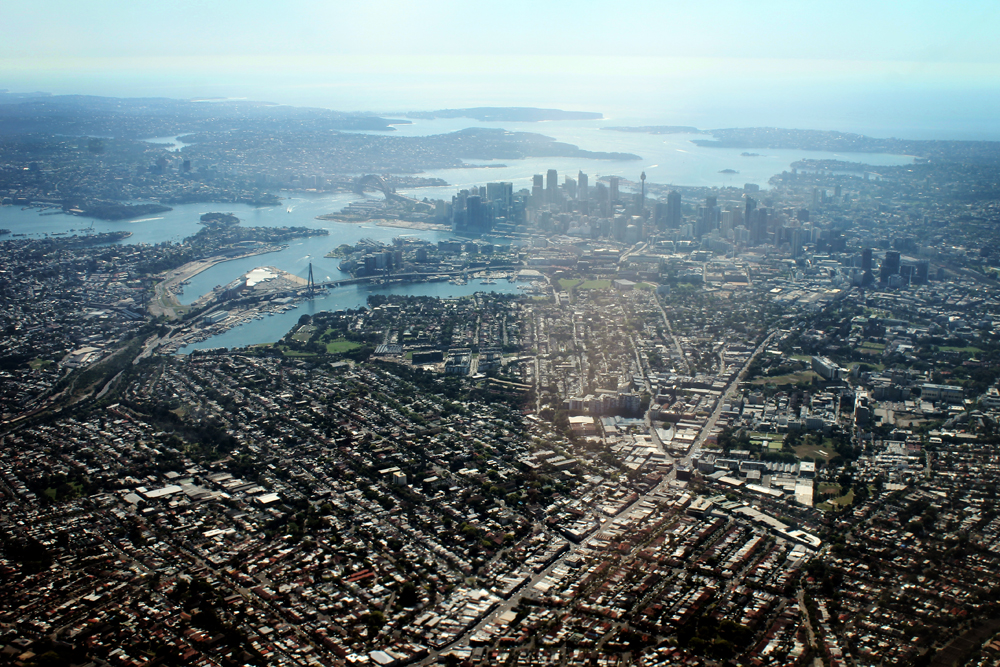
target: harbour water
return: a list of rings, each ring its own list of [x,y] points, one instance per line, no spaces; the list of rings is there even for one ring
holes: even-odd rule
[[[913,162],[909,156],[756,149],[758,156],[746,157],[741,149],[698,147],[689,140],[707,135],[657,135],[601,130],[613,121],[565,121],[538,123],[485,123],[461,117],[457,119],[413,120],[412,124],[397,126],[397,133],[406,136],[432,135],[472,127],[501,127],[509,131],[536,132],[592,151],[627,152],[642,156],[641,160],[619,161],[566,158],[536,158],[490,162],[467,160],[480,166],[428,171],[421,175],[443,178],[450,185],[406,190],[402,193],[419,198],[448,199],[460,189],[493,181],[512,181],[516,190],[530,186],[531,176],[556,168],[561,178],[584,171],[594,184],[601,175],[615,175],[634,180],[645,170],[648,183],[706,186],[740,186],[752,182],[766,189],[769,176],[790,168],[791,163],[804,158],[835,159],[878,165],[899,165]],[[317,220],[316,216],[337,211],[362,197],[348,192],[335,195],[280,192],[285,199],[280,206],[256,208],[248,205],[200,203],[175,206],[171,211],[134,220],[110,222],[65,215],[39,215],[39,211],[12,206],[0,207],[0,227],[34,238],[77,233],[128,230],[133,235],[124,242],[154,244],[179,241],[200,231],[200,215],[211,211],[232,212],[247,226],[298,226],[328,229],[329,236],[292,240],[283,251],[221,263],[192,278],[181,298],[185,304],[257,267],[269,265],[305,278],[310,262],[318,281],[345,276],[337,269],[338,259],[326,259],[323,255],[342,244],[355,244],[364,237],[387,242],[397,236],[411,236],[434,242],[450,237],[449,233],[381,227],[372,223],[354,224]],[[371,292],[455,297],[481,291],[516,292],[516,286],[503,280],[487,286],[473,280],[463,287],[445,282],[382,286],[352,286],[335,289],[285,313],[250,322],[188,348],[234,347],[274,341],[286,333],[303,312],[362,307]],[[183,153],[184,143],[175,136],[153,139]],[[727,169],[739,171],[735,174],[719,173]]]

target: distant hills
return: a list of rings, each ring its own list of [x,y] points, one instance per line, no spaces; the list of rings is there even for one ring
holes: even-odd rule
[[[572,120],[603,120],[603,114],[594,112],[570,111],[555,109],[547,109],[528,107],[478,107],[462,109],[448,109],[424,112],[411,112],[404,114],[408,118],[429,120],[439,118],[469,118],[484,122],[530,122]]]
[[[394,120],[363,114],[347,113],[318,108],[285,106],[267,102],[223,99],[215,100],[186,100],[166,98],[120,98],[80,95],[15,94],[0,92],[0,137],[38,133],[74,136],[105,136],[134,139],[198,132],[224,130],[237,126],[265,130],[271,127],[294,126],[302,130],[394,131],[393,124],[409,124],[407,120]]]
[[[711,135],[710,138],[690,140],[696,145],[711,148],[789,149],[834,152],[877,153],[915,156],[919,158],[955,162],[994,164],[1000,163],[1000,142],[987,141],[931,140],[911,140],[892,138],[874,138],[859,134],[834,131],[809,130],[766,127],[732,128],[706,130],[685,126],[636,126],[632,127],[605,127],[600,129],[623,132],[657,134],[696,134]],[[752,153],[743,153],[748,157],[757,155]]]

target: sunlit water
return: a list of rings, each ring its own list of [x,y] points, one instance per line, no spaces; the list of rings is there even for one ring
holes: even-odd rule
[[[690,141],[706,135],[656,135],[608,131],[600,127],[619,124],[616,120],[530,123],[484,123],[462,118],[458,119],[417,120],[397,127],[395,133],[404,136],[427,136],[473,127],[501,127],[510,131],[536,132],[590,151],[635,153],[642,159],[623,161],[565,158],[537,158],[497,161],[467,160],[480,166],[428,171],[421,175],[445,179],[447,186],[407,190],[403,193],[419,198],[448,199],[461,189],[494,181],[514,182],[515,189],[530,188],[532,175],[556,168],[560,181],[583,170],[594,185],[600,176],[617,175],[634,181],[645,170],[648,183],[702,186],[739,186],[750,183],[766,188],[768,179],[802,158],[837,159],[876,165],[898,165],[913,162],[908,156],[755,149],[756,157],[743,156],[744,149],[698,147]],[[337,211],[362,197],[351,193],[330,195],[281,192],[285,199],[280,206],[256,208],[245,204],[191,204],[174,206],[171,211],[128,221],[109,222],[64,215],[39,215],[39,211],[12,206],[0,207],[0,227],[35,238],[76,233],[127,230],[133,233],[126,243],[178,242],[200,231],[199,216],[212,211],[231,212],[241,219],[244,226],[300,226],[330,230],[329,236],[292,240],[283,251],[221,263],[192,278],[180,299],[185,304],[259,266],[273,266],[305,278],[311,262],[317,281],[345,276],[336,268],[340,260],[324,258],[325,254],[343,243],[354,245],[364,237],[387,242],[396,236],[407,235],[435,242],[451,236],[446,233],[382,227],[372,224],[350,224],[316,220],[316,216]],[[515,292],[516,286],[500,280],[496,285],[480,285],[475,280],[462,287],[445,283],[426,283],[386,287],[354,286],[339,288],[285,313],[254,321],[188,348],[233,347],[278,340],[304,312],[360,307],[372,292],[458,296],[481,290]],[[152,139],[183,155],[184,144],[175,136]],[[719,173],[727,169],[737,170],[737,174]]]

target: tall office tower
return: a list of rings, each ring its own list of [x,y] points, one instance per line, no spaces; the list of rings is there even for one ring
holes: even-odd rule
[[[670,229],[678,229],[682,220],[682,196],[676,191],[672,191],[668,194],[667,201],[667,213],[666,226]]]
[[[610,202],[612,205],[616,204],[619,200],[619,178],[615,176],[609,177],[610,198]]]
[[[546,197],[549,203],[556,203],[558,200],[558,181],[557,170],[553,169],[548,169],[546,177]]]
[[[862,272],[871,272],[873,267],[872,260],[872,248],[865,248],[862,251],[861,266]]]
[[[610,209],[609,202],[608,190],[604,183],[598,181],[595,185],[594,192],[594,199],[597,205],[601,217],[608,217]]]
[[[714,196],[708,196],[704,207],[700,209],[701,217],[701,224],[704,234],[713,231],[717,228],[718,214],[717,198]]]
[[[728,238],[735,228],[734,220],[735,216],[733,210],[728,209],[721,212],[721,231],[724,238]]]
[[[645,185],[646,175],[644,171],[640,174],[641,186],[641,195],[639,204],[639,209],[640,211],[644,210],[645,204]]]
[[[756,222],[755,215],[757,201],[751,197],[747,196],[746,199],[744,219],[751,232],[751,243],[755,245],[761,242],[755,238],[754,231],[754,223]]]
[[[815,209],[820,203],[820,194],[818,188],[813,188],[812,197],[812,204]]]
[[[466,203],[469,196],[469,190],[464,189],[452,197],[452,231],[459,231],[464,230],[467,226],[467,210]]]
[[[486,187],[486,197],[487,201],[497,203],[497,209],[504,218],[509,217],[510,211],[513,205],[513,183],[505,182],[488,183]]]
[[[544,191],[543,188],[543,183],[544,177],[539,174],[533,175],[533,184],[531,194],[531,198],[533,206],[540,206],[543,202]]]
[[[655,228],[659,231],[664,231],[667,227],[667,219],[668,205],[664,202],[656,202],[653,207],[653,221]]]
[[[913,282],[917,284],[925,284],[928,282],[929,274],[929,263],[925,259],[916,263],[914,273]]]
[[[792,256],[797,259],[802,253],[802,246],[803,230],[797,227],[791,229],[791,240]]]
[[[575,200],[577,197],[577,181],[567,175],[564,178],[564,184],[563,186],[565,195],[568,199]]]
[[[478,195],[473,195],[466,198],[466,227],[469,231],[476,232],[486,232],[490,231],[489,209]]]
[[[889,280],[889,276],[899,274],[900,272],[900,253],[897,251],[887,251],[881,266],[879,280],[880,284],[886,284]]]
[[[578,195],[578,199],[582,201],[587,201],[589,197],[588,187],[589,183],[588,175],[579,170],[577,182],[578,186],[577,191]]]

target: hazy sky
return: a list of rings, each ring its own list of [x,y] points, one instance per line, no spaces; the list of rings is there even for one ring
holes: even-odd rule
[[[394,109],[483,104],[554,105],[575,108],[664,109],[698,112],[736,98],[772,98],[777,105],[802,104],[817,111],[848,96],[911,107],[925,94],[965,101],[938,114],[969,114],[993,100],[1000,84],[1000,2],[852,1],[837,2],[716,0],[634,3],[538,0],[483,3],[471,1],[374,2],[221,0],[122,1],[35,0],[6,3],[0,23],[0,88],[121,95],[231,95],[350,109]]]

